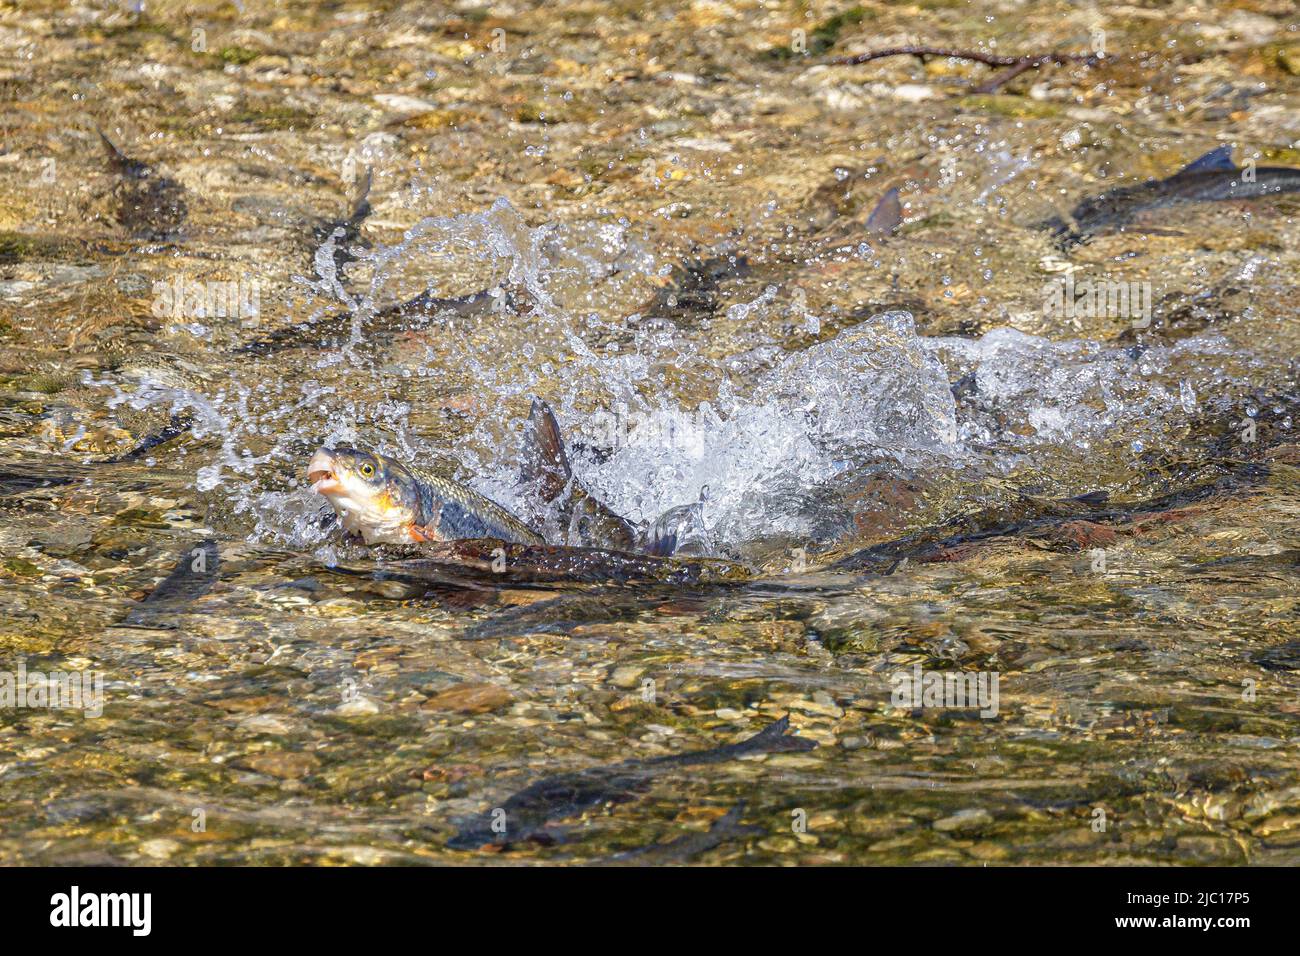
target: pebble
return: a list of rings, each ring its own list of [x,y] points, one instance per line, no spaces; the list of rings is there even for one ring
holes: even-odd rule
[[[993,816],[986,810],[975,808],[960,810],[952,815],[935,821],[932,825],[935,830],[942,832],[961,832],[983,828],[993,823]]]
[[[794,698],[789,701],[789,706],[793,709],[806,713],[838,719],[844,716],[844,710],[836,704],[832,698],[824,692],[817,692],[812,699],[804,698]]]
[[[430,698],[422,707],[426,710],[445,710],[469,714],[485,713],[504,707],[514,700],[509,691],[499,685],[485,683],[483,684],[460,684],[447,689]]]
[[[638,665],[622,665],[615,668],[610,676],[609,681],[612,685],[621,689],[633,689],[639,687],[641,677],[646,671],[645,667]]]
[[[162,860],[168,859],[181,849],[181,844],[174,840],[166,838],[159,838],[146,841],[139,846],[139,853],[143,856],[153,859]]]
[[[238,726],[241,731],[254,734],[266,734],[280,736],[288,735],[293,732],[288,722],[277,716],[266,714],[255,714],[240,720]]]
[[[245,759],[246,766],[255,772],[286,780],[298,779],[306,776],[320,766],[320,760],[312,754],[295,752],[278,751],[255,754]]]
[[[340,716],[360,716],[378,714],[382,707],[375,701],[366,697],[359,697],[340,705],[334,709],[334,713]]]

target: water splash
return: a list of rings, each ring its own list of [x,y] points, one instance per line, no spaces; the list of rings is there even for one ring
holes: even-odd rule
[[[192,412],[197,438],[215,440],[215,453],[195,474],[199,491],[220,492],[222,512],[252,521],[252,539],[311,548],[328,539],[318,519],[322,503],[304,487],[299,471],[315,445],[346,441],[419,463],[450,456],[456,476],[514,510],[527,510],[516,480],[522,412],[533,393],[550,398],[569,434],[575,474],[616,511],[644,524],[689,503],[692,534],[719,547],[775,536],[816,536],[826,525],[816,511],[847,474],[886,462],[907,473],[1008,472],[1030,455],[1046,470],[1098,475],[1098,448],[1117,448],[1126,456],[1185,433],[1193,415],[1232,404],[1269,366],[1216,337],[1200,336],[1159,348],[1113,347],[1082,339],[1058,342],[1002,328],[976,339],[923,337],[906,311],[879,314],[797,354],[782,351],[776,285],[726,311],[726,320],[746,326],[746,349],[722,363],[689,334],[664,322],[650,330],[596,308],[599,284],[631,268],[658,275],[667,271],[623,222],[531,226],[503,199],[484,212],[422,219],[392,245],[361,250],[345,276],[336,266],[336,236],[327,237],[314,259],[315,276],[299,282],[313,297],[314,316],[345,307],[351,314],[351,336],[340,348],[285,358],[299,368],[254,361],[223,370],[224,378],[143,374],[133,388],[120,380],[111,402]],[[381,308],[419,292],[460,293],[453,282],[514,291],[486,315],[435,318],[379,337],[376,320]],[[432,395],[462,395],[468,421],[453,444],[430,427]],[[706,395],[683,396],[665,371],[707,386]],[[806,313],[808,327],[820,327],[823,318]]]

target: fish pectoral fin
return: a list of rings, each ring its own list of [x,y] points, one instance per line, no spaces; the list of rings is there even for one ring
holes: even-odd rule
[[[437,531],[436,527],[423,527],[412,523],[406,527],[406,530],[414,542],[420,543],[431,542],[436,542],[440,540],[437,536]]]
[[[1191,162],[1173,175],[1179,176],[1184,174],[1211,170],[1236,171],[1237,167],[1232,163],[1232,145],[1224,144],[1204,154]]]

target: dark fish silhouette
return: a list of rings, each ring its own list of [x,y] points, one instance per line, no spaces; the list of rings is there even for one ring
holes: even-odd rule
[[[188,211],[184,197],[185,189],[176,181],[160,174],[150,165],[127,157],[102,131],[97,131],[106,152],[110,168],[120,176],[112,191],[116,220],[135,238],[159,241],[175,237],[187,219]]]
[[[764,835],[767,831],[760,827],[740,824],[740,820],[746,805],[742,800],[726,814],[712,823],[707,831],[690,833],[664,843],[638,848],[620,853],[605,861],[605,865],[662,865],[688,862],[706,852],[726,843],[746,837]]]
[[[157,431],[144,436],[134,447],[124,453],[100,460],[99,464],[119,464],[139,461],[155,448],[190,431],[196,422],[194,418],[189,412],[180,412],[171,415],[167,424]]]
[[[440,316],[485,317],[505,307],[524,314],[529,308],[526,298],[508,289],[494,288],[458,297],[438,297],[427,291],[403,302],[376,310],[366,320],[367,335],[391,339],[402,332],[421,330]],[[352,334],[355,312],[341,311],[316,320],[285,327],[234,349],[234,353],[265,355],[296,348],[324,349],[337,347],[347,342]]]
[[[344,266],[358,258],[353,252],[354,248],[369,246],[361,237],[360,225],[373,212],[369,199],[373,178],[373,170],[368,166],[345,218],[318,223],[313,229],[313,237],[317,246],[323,245],[331,236],[335,239],[334,261],[337,274],[341,276]]]
[[[738,562],[702,557],[662,557],[591,548],[517,544],[489,538],[435,542],[411,546],[382,546],[379,567],[329,568],[340,573],[370,576],[412,584],[491,587],[498,588],[514,584],[581,583],[645,583],[681,586],[734,584],[751,580],[754,571]]]
[[[946,559],[951,550],[961,546],[1010,537],[1041,538],[1068,524],[1079,521],[1103,525],[1119,525],[1143,515],[1164,512],[1207,500],[1243,485],[1253,484],[1267,475],[1267,468],[1253,463],[1245,463],[1225,477],[1180,491],[1124,506],[1109,506],[1108,496],[1101,491],[1059,501],[1022,500],[1023,513],[1014,517],[1005,508],[954,518],[940,525],[897,539],[855,551],[829,566],[831,571],[866,571],[890,573],[905,561],[927,562]]]
[[[667,321],[679,327],[687,327],[713,316],[719,308],[721,284],[726,280],[749,276],[752,271],[746,256],[725,255],[702,259],[689,259],[673,266],[669,283],[657,291],[650,300],[637,311],[639,323],[655,320]]]
[[[474,293],[452,297],[437,296],[428,290],[404,301],[375,310],[364,318],[367,339],[390,341],[402,333],[418,331],[446,318],[484,318],[506,310],[517,315],[530,315],[536,307],[531,294],[522,286],[499,284]],[[751,269],[745,257],[721,256],[707,259],[691,259],[674,266],[671,281],[635,314],[638,322],[657,319],[685,325],[713,315],[719,307],[718,291],[724,280],[748,275]],[[235,353],[265,355],[296,348],[335,348],[347,342],[352,334],[355,312],[341,311],[314,320],[285,327],[234,349]],[[336,267],[357,258],[346,252],[349,235],[356,236],[356,228],[370,211],[364,195],[359,196],[350,219],[331,224],[331,228],[318,230],[316,237],[320,242],[340,226],[345,230],[335,254]]]
[[[1300,169],[1287,167],[1259,167],[1243,169],[1233,165],[1230,146],[1224,145],[1205,154],[1165,179],[1152,179],[1137,185],[1119,187],[1081,201],[1070,214],[1070,223],[1056,218],[1047,221],[1046,226],[1053,229],[1058,244],[1067,247],[1085,241],[1092,235],[1125,230],[1134,224],[1137,217],[1146,211],[1178,204],[1235,200],[1256,199],[1281,193],[1300,191]]]
[[[740,742],[706,750],[683,753],[641,761],[634,760],[546,777],[517,792],[492,812],[463,822],[461,830],[446,844],[453,849],[476,849],[489,844],[511,845],[526,841],[545,843],[556,842],[558,834],[550,825],[602,804],[629,801],[649,789],[657,777],[671,773],[678,768],[726,762],[749,754],[812,750],[816,742],[788,734],[790,718],[786,715],[755,735]]]
[[[12,466],[0,467],[0,497],[24,493],[44,488],[66,485],[79,480],[83,480],[87,473],[86,469],[77,463],[60,458],[49,457],[37,459],[19,460]]]
[[[157,618],[180,611],[209,591],[217,581],[221,561],[216,540],[208,539],[185,548],[172,572],[138,605],[129,612],[123,623],[128,626],[156,626]]]

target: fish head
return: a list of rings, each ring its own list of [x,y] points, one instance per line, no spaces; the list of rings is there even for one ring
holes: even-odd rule
[[[349,532],[363,537],[367,544],[386,543],[407,543],[415,539],[410,530],[417,522],[420,511],[420,492],[415,478],[401,463],[386,456],[343,446],[318,448],[308,464],[308,477],[314,491],[326,498],[338,514],[344,528]]]

